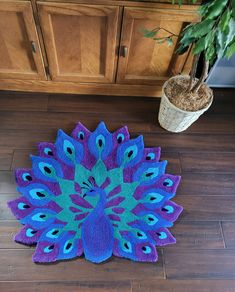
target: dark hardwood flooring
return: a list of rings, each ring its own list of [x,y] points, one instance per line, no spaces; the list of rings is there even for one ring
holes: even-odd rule
[[[174,134],[166,132],[158,125],[157,114],[160,100],[151,98],[84,96],[0,92],[0,291],[58,291],[89,291],[156,292],[197,292],[235,292],[235,90],[216,90],[214,103],[209,111],[184,133]],[[110,131],[127,124],[132,135],[143,134],[146,146],[162,146],[162,158],[169,160],[168,172],[182,175],[182,180],[175,201],[184,206],[184,212],[171,231],[177,237],[177,244],[159,249],[159,261],[155,263],[137,263],[113,257],[109,262],[98,265],[79,259],[46,265],[32,263],[31,258],[34,249],[12,242],[12,236],[21,226],[6,207],[7,201],[17,197],[12,171],[16,167],[29,167],[29,154],[36,152],[36,143],[40,141],[54,141],[58,127],[70,132],[79,120],[92,130],[101,119],[105,121]]]

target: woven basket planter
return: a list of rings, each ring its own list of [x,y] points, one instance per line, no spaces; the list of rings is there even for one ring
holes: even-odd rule
[[[167,130],[171,132],[181,132],[185,130],[203,114],[211,105],[213,100],[213,95],[210,102],[207,107],[197,111],[191,112],[193,111],[186,111],[178,108],[170,102],[168,98],[165,93],[165,88],[170,80],[174,78],[184,78],[188,76],[178,75],[180,76],[175,76],[171,78],[164,83],[162,91],[162,95],[159,112],[158,119],[161,126],[162,127]]]

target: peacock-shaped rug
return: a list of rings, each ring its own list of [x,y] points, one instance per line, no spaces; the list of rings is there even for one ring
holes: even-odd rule
[[[175,239],[168,229],[178,217],[182,211],[182,207],[171,201],[176,192],[181,177],[165,173],[167,161],[160,161],[160,148],[144,148],[143,135],[131,140],[127,127],[123,127],[111,134],[107,129],[105,123],[101,122],[95,131],[91,132],[79,122],[70,136],[59,130],[55,143],[42,142],[38,144],[38,156],[31,156],[32,164],[32,169],[16,169],[15,174],[19,192],[22,196],[8,203],[14,215],[24,226],[14,238],[16,242],[28,245],[37,245],[33,258],[33,262],[53,262],[59,260],[70,259],[84,254],[86,259],[95,263],[103,262],[113,255],[130,259],[135,261],[154,262],[158,259],[156,247],[176,243]]]

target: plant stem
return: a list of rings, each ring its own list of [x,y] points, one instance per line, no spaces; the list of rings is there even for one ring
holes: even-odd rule
[[[190,78],[189,85],[187,91],[188,92],[190,92],[192,89],[194,82],[195,77],[198,64],[199,58],[200,55],[198,54],[196,55],[194,55],[193,59],[192,70],[191,68]]]
[[[203,83],[207,77],[209,68],[209,61],[206,61],[205,58],[204,56],[203,67],[202,73],[198,81],[193,87],[191,91],[193,92],[191,93],[195,93],[198,92],[198,91]]]

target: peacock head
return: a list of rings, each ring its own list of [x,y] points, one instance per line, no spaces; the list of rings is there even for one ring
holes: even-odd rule
[[[91,196],[93,197],[100,193],[100,189],[97,185],[95,181],[95,178],[94,177],[90,177],[86,183],[85,181],[81,184],[83,184],[82,189],[86,190],[85,191],[83,195],[83,199],[84,198],[87,196]]]

